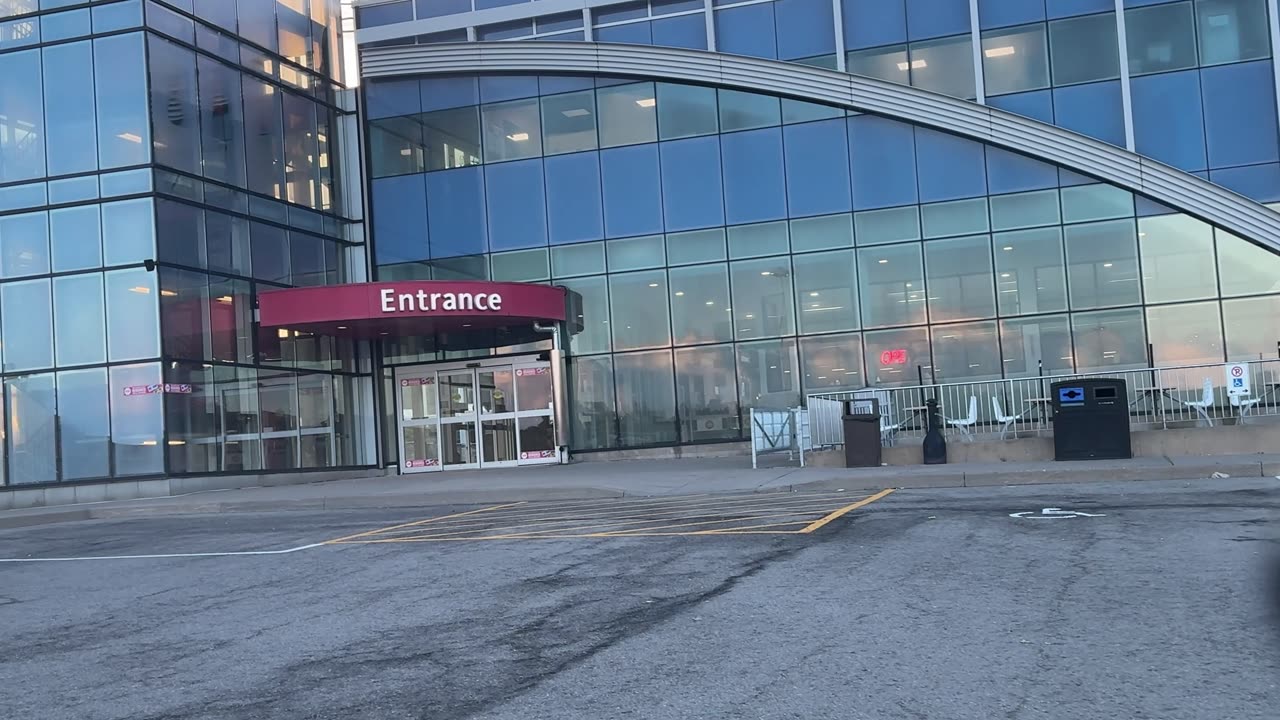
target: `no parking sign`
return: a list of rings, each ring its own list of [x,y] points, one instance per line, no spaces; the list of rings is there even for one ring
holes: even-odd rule
[[[1226,384],[1228,395],[1251,395],[1250,375],[1248,365],[1243,363],[1227,363],[1225,367]]]

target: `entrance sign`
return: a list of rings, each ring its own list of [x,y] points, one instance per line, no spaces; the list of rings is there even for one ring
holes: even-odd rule
[[[1247,364],[1241,363],[1229,363],[1224,366],[1228,396],[1244,396],[1251,395],[1251,386],[1249,368]]]
[[[415,292],[397,293],[395,288],[385,287],[380,290],[381,312],[385,313],[406,312],[434,312],[438,310],[451,311],[464,310],[468,311],[497,312],[502,309],[502,295],[498,293],[481,293],[430,292],[420,289]]]

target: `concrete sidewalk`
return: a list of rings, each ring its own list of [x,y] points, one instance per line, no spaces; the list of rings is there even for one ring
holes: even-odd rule
[[[1220,473],[1234,477],[1280,477],[1280,453],[1193,457],[1153,458],[1065,463],[1012,463],[903,466],[855,469],[786,465],[751,470],[748,458],[726,458],[615,462],[586,462],[563,466],[356,478],[303,484],[203,492],[167,497],[19,509],[0,512],[0,529],[90,519],[204,513],[391,507],[414,507],[530,501],[730,493],[980,486],[1125,480],[1204,479]]]

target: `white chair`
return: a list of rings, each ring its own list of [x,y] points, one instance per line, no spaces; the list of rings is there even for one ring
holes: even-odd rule
[[[991,397],[995,420],[1002,423],[1001,436],[1001,440],[1006,439],[1008,433],[1013,427],[1016,422],[1022,419],[1026,412],[1015,415],[1005,415],[998,398]]]
[[[1250,410],[1262,401],[1261,397],[1255,398],[1251,398],[1241,395],[1230,395],[1229,399],[1231,406],[1237,410],[1238,424],[1245,424],[1245,419],[1249,414]]]
[[[968,415],[963,418],[944,418],[945,423],[949,426],[958,429],[963,435],[968,442],[972,442],[972,429],[977,421],[978,409],[977,396],[970,396]]]
[[[1214,392],[1212,380],[1206,376],[1203,383],[1202,394],[1200,400],[1194,401],[1178,401],[1186,407],[1195,409],[1198,415],[1209,427],[1213,427],[1213,421],[1211,417],[1208,413],[1208,409],[1214,405]],[[1197,423],[1199,426],[1199,419]]]

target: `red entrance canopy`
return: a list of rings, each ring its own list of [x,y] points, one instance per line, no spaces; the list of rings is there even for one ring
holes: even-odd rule
[[[521,283],[458,281],[405,281],[397,282],[364,283],[285,289],[263,292],[259,296],[259,320],[263,327],[285,328],[319,334],[359,337],[429,335],[433,333],[529,326],[536,322],[563,322],[566,318],[566,289],[558,287]]]

